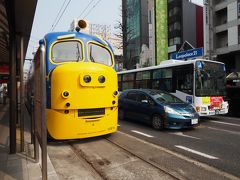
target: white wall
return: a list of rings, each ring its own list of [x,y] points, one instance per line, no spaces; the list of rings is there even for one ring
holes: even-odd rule
[[[238,26],[236,26],[228,28],[228,46],[230,46],[238,44]]]
[[[227,13],[228,19],[227,17],[228,22],[232,21],[237,19],[238,16],[237,11],[237,1],[236,1],[232,3],[227,6],[227,11],[228,15]]]

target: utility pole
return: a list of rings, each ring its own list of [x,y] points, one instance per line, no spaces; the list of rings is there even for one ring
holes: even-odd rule
[[[213,10],[212,1],[210,0],[204,0],[204,11],[203,15],[204,23],[204,57],[207,59],[212,59],[214,54],[214,47],[213,38],[214,34],[213,29],[214,31],[213,22]]]

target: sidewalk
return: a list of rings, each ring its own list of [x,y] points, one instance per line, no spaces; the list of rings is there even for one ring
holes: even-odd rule
[[[29,127],[30,125],[30,118],[25,108],[25,115],[24,113],[25,121],[25,128],[24,137],[25,151],[21,153],[19,152],[20,148],[20,133],[21,132],[17,131],[17,143],[16,145],[18,153],[14,154],[9,154],[9,105],[0,104],[0,180],[10,180],[14,179],[21,180],[38,180],[42,179],[41,166],[41,162],[36,163],[34,159],[34,149],[32,144],[31,144]],[[48,156],[48,180],[54,180],[58,179],[58,177]]]

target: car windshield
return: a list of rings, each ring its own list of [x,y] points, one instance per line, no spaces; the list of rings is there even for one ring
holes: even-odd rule
[[[69,42],[59,42],[55,44],[54,45],[52,49],[52,55],[51,59],[55,62],[57,63],[66,62],[71,62],[75,61],[76,62],[82,60],[82,46],[80,42],[78,41],[71,41]]]
[[[203,61],[197,61],[196,76],[196,96],[221,96],[225,95],[225,65],[223,64],[211,62]]]
[[[183,103],[183,101],[176,97],[168,93],[161,91],[151,91],[150,94],[154,100],[155,98],[155,100],[160,102],[163,103]]]

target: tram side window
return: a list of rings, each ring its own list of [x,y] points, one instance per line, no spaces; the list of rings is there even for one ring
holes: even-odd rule
[[[137,89],[142,88],[150,88],[150,71],[145,71],[141,72],[137,72],[136,75],[136,87]]]
[[[122,90],[130,89],[134,88],[134,73],[129,73],[127,74],[123,74],[122,79]]]
[[[187,68],[185,69],[177,69],[176,72],[176,77],[175,75],[176,81],[176,89],[185,93],[192,95],[193,93],[193,69]]]
[[[172,69],[170,68],[166,69],[158,69],[153,71],[153,75],[152,86],[153,89],[158,89],[170,92],[172,92]]]

